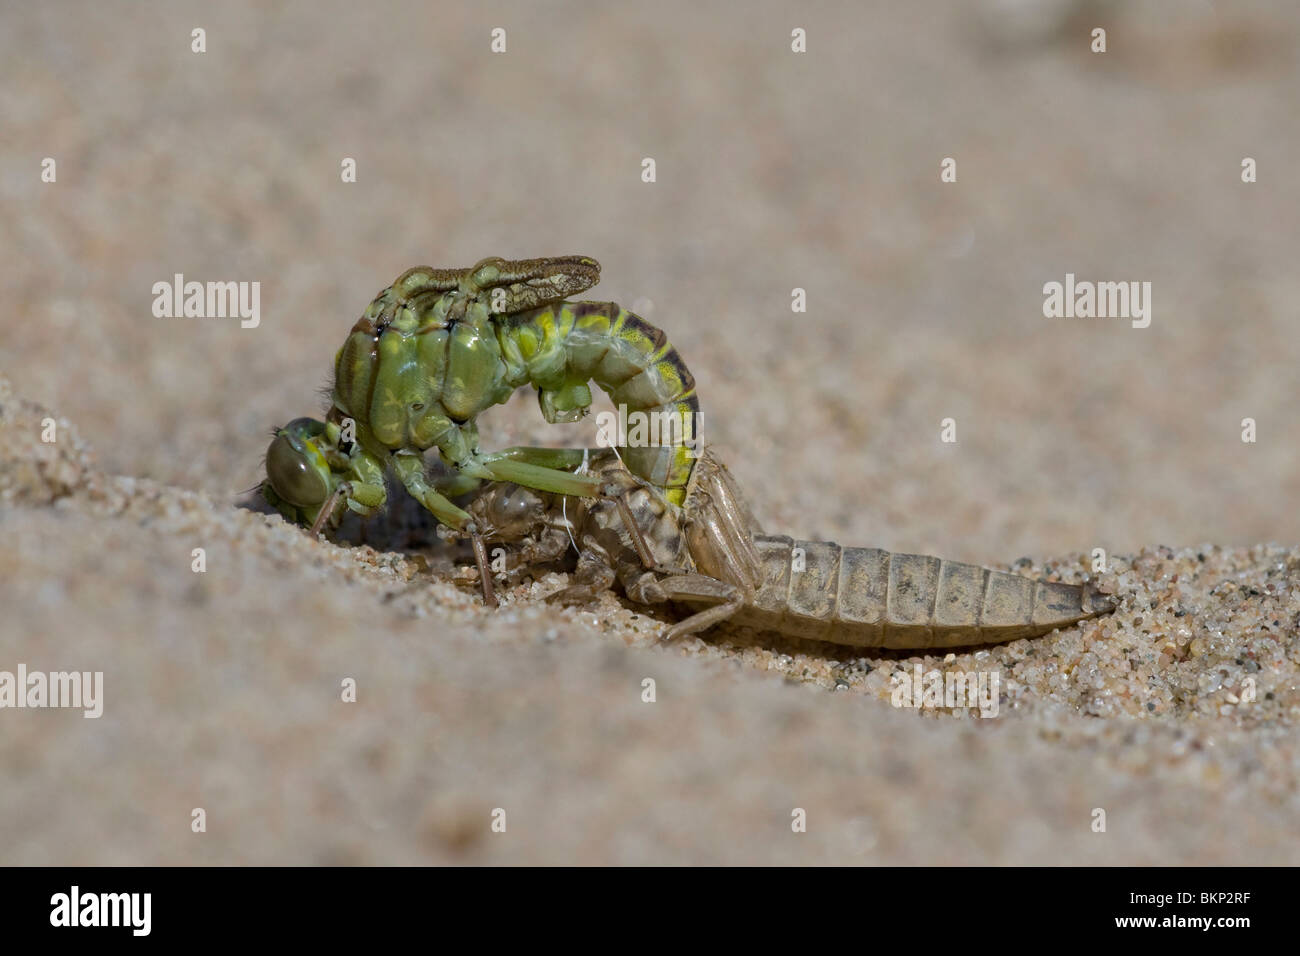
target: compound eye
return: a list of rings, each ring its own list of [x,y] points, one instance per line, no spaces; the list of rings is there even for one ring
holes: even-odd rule
[[[298,440],[314,438],[325,433],[326,428],[324,423],[318,420],[306,417],[301,417],[291,421],[280,431],[289,435],[293,438]]]
[[[539,523],[543,512],[543,505],[539,496],[533,491],[514,484],[508,484],[502,487],[501,493],[493,497],[489,509],[489,520],[497,532],[516,535],[526,533]]]
[[[327,482],[317,469],[313,468],[306,452],[296,445],[295,440],[288,434],[282,431],[268,447],[266,463],[267,475],[275,492],[290,503],[302,507],[310,507],[322,504],[328,496]]]

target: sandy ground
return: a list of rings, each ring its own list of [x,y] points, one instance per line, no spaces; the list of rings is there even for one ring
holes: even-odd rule
[[[6,254],[0,273],[0,669],[104,671],[104,713],[0,709],[0,863],[1290,863],[1299,859],[1300,429],[1290,403],[1300,355],[1295,231],[1299,12],[1273,4],[819,4],[818,6],[661,4],[610,11],[582,4],[350,5],[49,4],[0,12],[0,234]],[[605,278],[592,295],[624,302],[667,330],[696,373],[709,439],[736,473],[766,528],[1081,580],[1101,547],[1119,612],[1069,631],[949,658],[802,646],[732,628],[664,648],[664,621],[611,597],[579,611],[544,604],[562,575],[514,588],[495,612],[453,580],[457,560],[402,503],[370,545],[322,543],[248,506],[271,426],[319,410],[334,350],[371,297],[408,266],[572,252],[600,258]],[[1151,281],[1153,320],[1043,318],[1043,286],[1065,278]],[[173,277],[261,282],[261,321],[154,317],[152,285]],[[891,675],[922,670],[998,673],[998,714],[891,707]],[[482,419],[484,446],[591,443],[588,424],[547,427],[524,394]],[[1108,53],[1087,52],[1093,24],[1108,27]],[[808,30],[808,53],[789,52],[792,28]],[[1242,157],[1258,161],[1259,182],[1241,182]],[[357,159],[358,182],[340,182],[342,158]],[[507,53],[489,52],[495,26],[507,29]],[[957,183],[938,181],[946,156],[957,159]],[[808,312],[790,312],[793,288],[807,290]],[[207,30],[207,53],[190,52],[193,28]],[[57,160],[57,182],[40,181],[42,158]],[[956,420],[957,443],[939,441],[944,418]],[[643,158],[656,159],[657,182],[641,182]]]

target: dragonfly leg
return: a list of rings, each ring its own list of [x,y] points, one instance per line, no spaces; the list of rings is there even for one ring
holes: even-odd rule
[[[481,536],[474,533],[471,538],[475,559],[479,571],[485,606],[497,607],[499,602],[496,597],[491,570],[488,562],[485,545]]]
[[[442,523],[470,537],[478,567],[485,604],[489,607],[497,607],[498,603],[492,583],[492,577],[484,543],[470,515],[436,490],[425,474],[423,456],[398,454],[393,456],[394,469],[408,492]]]
[[[351,481],[351,491],[346,499],[348,508],[364,517],[370,517],[383,508],[386,502],[387,493],[382,481],[376,483]]]
[[[425,475],[423,459],[419,456],[399,454],[393,456],[394,469],[406,490],[441,522],[459,531],[472,533],[472,517],[439,492]]]
[[[348,509],[368,518],[382,508],[386,500],[386,491],[382,483],[377,484],[357,481],[343,481],[338,483],[319,509],[310,528],[310,534],[315,537],[330,521],[340,502],[346,502]]]
[[[626,501],[626,495],[641,484],[628,473],[626,482],[602,482],[575,472],[609,449],[591,448],[546,448],[518,446],[479,459],[492,471],[494,479],[512,481],[525,487],[588,498],[602,497],[615,501],[627,532],[644,567],[654,570],[656,561]],[[551,481],[554,476],[562,475],[583,481],[582,486],[572,485],[575,490],[533,484],[523,478],[543,472],[542,480]],[[504,477],[513,473],[520,477]]]
[[[429,477],[430,484],[443,496],[450,499],[476,492],[483,483],[483,479],[473,477],[457,472],[452,472],[445,474]]]
[[[323,527],[327,525],[341,499],[350,493],[350,482],[341,482],[333,489],[318,510],[309,530],[309,534],[313,537],[317,536]]]
[[[586,498],[600,498],[602,482],[598,477],[576,473],[533,463],[520,457],[504,458],[481,456],[477,460],[460,466],[467,474],[496,481],[512,482],[521,486],[547,492]]]
[[[581,470],[585,462],[594,461],[601,449],[589,448],[559,448],[532,446],[512,446],[501,451],[479,456],[481,461],[488,462],[503,460],[521,461],[547,468],[573,472]]]

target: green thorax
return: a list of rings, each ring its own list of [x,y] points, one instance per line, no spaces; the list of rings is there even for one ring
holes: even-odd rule
[[[455,291],[422,290],[403,294],[401,279],[371,303],[337,354],[334,394],[335,414],[350,417],[358,423],[360,440],[368,438],[389,451],[439,449],[450,461],[460,461],[473,452],[477,440],[473,422],[479,413],[506,400],[520,382],[511,380],[488,309],[478,298]]]

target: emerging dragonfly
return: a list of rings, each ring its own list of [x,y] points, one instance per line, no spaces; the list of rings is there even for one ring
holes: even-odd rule
[[[563,301],[597,284],[600,266],[593,258],[572,256],[513,261],[490,257],[468,269],[413,268],[402,274],[370,304],[336,355],[332,405],[325,421],[299,418],[277,431],[267,453],[263,496],[289,520],[317,531],[338,526],[344,507],[366,518],[386,506],[385,473],[391,468],[411,495],[442,523],[471,538],[481,570],[486,570],[482,541],[471,515],[449,500],[483,480],[504,481],[542,491],[594,499],[603,493],[598,479],[558,467],[565,460],[550,449],[516,448],[488,455],[479,449],[476,417],[527,384],[537,388],[543,417],[550,423],[577,421],[590,410],[592,381],[626,412],[675,417],[693,427],[699,410],[693,377],[662,331],[614,303]],[[690,440],[625,449],[623,457],[632,472],[660,491],[668,502],[683,502],[695,457]],[[454,480],[440,486],[428,478],[422,454],[432,447],[452,470]],[[485,601],[494,606],[489,574],[484,573]]]
[[[856,646],[916,649],[997,643],[1044,634],[1114,610],[1115,601],[1092,586],[1049,582],[932,557],[842,546],[762,534],[728,469],[706,451],[696,462],[683,505],[668,502],[657,489],[628,472],[610,449],[563,451],[570,468],[591,470],[606,487],[622,489],[617,500],[584,501],[504,483],[483,486],[468,507],[485,541],[517,544],[515,572],[561,559],[572,543],[580,550],[574,584],[549,599],[585,603],[617,582],[630,600],[647,604],[674,602],[694,612],[665,632],[668,640],[728,621],[799,638]]]

